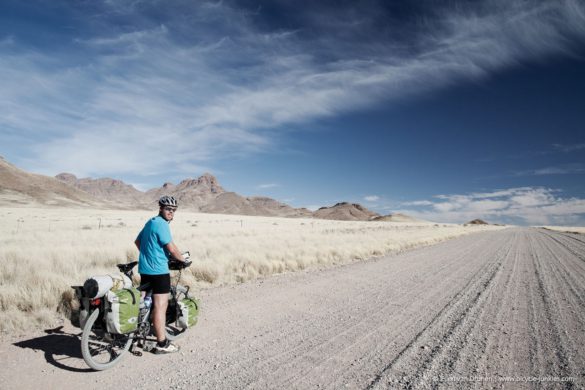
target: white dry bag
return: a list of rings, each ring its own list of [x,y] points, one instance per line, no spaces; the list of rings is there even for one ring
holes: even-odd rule
[[[109,290],[116,291],[124,288],[128,288],[132,287],[132,281],[125,275],[104,275],[100,276],[95,276],[85,281],[83,287],[86,297],[93,299],[103,297]]]

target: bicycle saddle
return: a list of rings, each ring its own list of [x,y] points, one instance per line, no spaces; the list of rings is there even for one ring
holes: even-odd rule
[[[122,264],[117,264],[118,269],[123,273],[126,273],[135,267],[138,263],[139,262],[135,261],[134,262]]]

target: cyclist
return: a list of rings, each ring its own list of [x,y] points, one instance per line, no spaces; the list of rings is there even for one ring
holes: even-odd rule
[[[135,240],[135,244],[140,252],[138,270],[141,276],[141,284],[150,283],[153,293],[153,323],[157,341],[154,353],[158,354],[178,352],[179,347],[173,344],[166,338],[165,329],[165,322],[171,284],[168,263],[168,258],[174,258],[180,261],[186,261],[172,239],[169,224],[173,219],[178,206],[177,200],[171,196],[162,196],[159,201],[159,214],[148,221]]]

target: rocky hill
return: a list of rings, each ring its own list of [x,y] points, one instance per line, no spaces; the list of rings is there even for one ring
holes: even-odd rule
[[[322,207],[312,214],[316,218],[336,220],[361,221],[368,221],[379,216],[379,215],[358,204],[345,202],[340,202],[331,207]]]
[[[475,219],[473,220],[468,222],[467,224],[478,225],[488,225],[488,223],[480,219]]]
[[[219,184],[216,178],[208,172],[196,179],[189,178],[182,181],[177,185],[170,183],[165,183],[162,187],[149,190],[144,194],[149,203],[155,203],[162,195],[171,195],[178,199],[181,205],[190,209],[199,210],[213,202],[219,195],[224,193],[225,191]]]

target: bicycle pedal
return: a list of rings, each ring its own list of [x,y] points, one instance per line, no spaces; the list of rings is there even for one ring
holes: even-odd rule
[[[156,346],[156,343],[152,341],[148,341],[144,343],[143,348],[142,346],[143,351],[148,352],[152,351]]]

